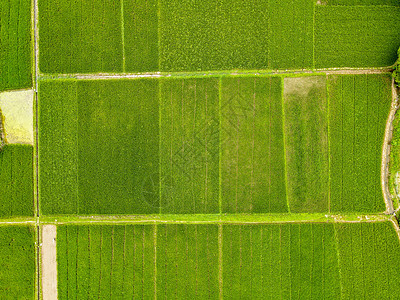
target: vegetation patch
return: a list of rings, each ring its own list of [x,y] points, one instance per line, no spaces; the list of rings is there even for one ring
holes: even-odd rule
[[[14,89],[28,88],[32,86],[31,71],[32,68],[31,63],[32,51],[31,42],[31,0],[12,0],[8,1],[1,1],[0,6],[0,75],[0,91]]]
[[[220,120],[221,174],[221,185],[222,211],[229,213],[252,213],[287,212],[284,152],[284,146],[282,124],[282,95],[281,77],[250,77],[221,77],[221,86]]]
[[[400,31],[400,7],[388,6],[326,6],[318,5],[315,11],[315,67],[320,68],[357,67],[380,67],[393,65],[397,58],[396,53],[399,46],[398,36]]]
[[[111,1],[93,0],[89,2],[81,0],[68,1],[60,0],[51,0],[47,1],[38,1],[39,10],[40,50],[39,68],[42,73],[80,73],[103,72],[122,72],[123,66],[121,7],[121,1]]]
[[[30,145],[6,144],[0,154],[0,217],[29,216],[33,216],[34,212],[33,183],[33,147]]]
[[[274,225],[223,225],[223,294],[225,298],[234,299],[240,298],[253,299],[267,298],[272,299],[287,299],[291,298],[306,299],[335,299],[340,298],[340,278],[333,224],[278,224]]]
[[[385,127],[391,104],[391,82],[389,74],[383,75],[333,75],[328,77],[330,110],[330,187],[331,211],[336,212],[377,212],[385,210],[380,181],[381,155]]]
[[[342,292],[342,298],[346,299],[357,298],[384,299],[396,299],[392,288],[398,286],[398,273],[391,263],[400,260],[400,246],[398,237],[391,222],[384,222],[382,223],[363,223],[351,224],[347,223],[335,224],[336,231],[338,242],[338,252],[339,256]]]
[[[35,263],[35,238],[34,227],[26,226],[0,226],[0,260],[1,264],[0,273],[0,292],[3,299],[36,299],[35,294],[35,284],[36,280]]]

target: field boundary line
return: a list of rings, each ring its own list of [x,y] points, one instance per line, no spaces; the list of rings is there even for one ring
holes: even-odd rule
[[[218,267],[219,290],[219,299],[222,300],[223,298],[223,229],[222,224],[219,224],[218,227],[218,262],[219,269]]]
[[[326,89],[327,109],[327,127],[328,155],[328,210],[330,214],[331,212],[331,155],[330,134],[330,104],[329,83],[329,75],[326,75]],[[315,3],[314,6],[315,8]]]
[[[154,230],[153,234],[154,244],[154,299],[156,300],[157,298],[157,224],[154,224]]]
[[[198,215],[194,217],[183,215],[171,215],[164,217],[157,215],[137,217],[138,216],[120,218],[111,216],[105,216],[95,219],[91,218],[83,219],[80,217],[75,218],[69,217],[42,217],[40,221],[40,225],[49,224],[57,224],[61,225],[66,224],[102,224],[106,225],[119,224],[204,224],[270,224],[293,223],[302,223],[306,222],[315,223],[348,223],[371,222],[382,222],[387,221],[392,217],[386,214],[356,215],[358,214],[341,215],[331,215],[319,213],[317,214],[285,214],[276,216],[272,214],[246,215],[241,214],[225,215]],[[25,224],[20,222],[14,224]]]
[[[282,125],[283,145],[284,164],[285,184],[286,202],[288,211],[290,214],[290,207],[288,191],[288,181],[287,166],[286,149],[286,145],[285,122],[285,118],[284,99],[284,78],[281,78],[280,83],[281,81],[281,96],[282,116]]]
[[[211,70],[199,71],[177,72],[163,72],[159,71],[155,72],[131,73],[109,73],[105,72],[93,73],[66,73],[62,74],[48,73],[40,73],[38,69],[38,75],[40,79],[51,79],[55,80],[60,79],[108,79],[131,78],[146,78],[169,77],[194,77],[198,76],[202,78],[217,76],[266,76],[282,75],[282,76],[295,74],[299,75],[304,74],[308,74],[324,73],[328,75],[336,74],[337,75],[351,75],[374,74],[390,73],[394,69],[390,66],[377,68],[325,68],[308,70],[306,69],[280,70],[217,70],[215,71]]]
[[[124,0],[120,0],[120,4],[121,16],[120,14],[121,20],[121,31],[122,49],[122,70],[124,74],[125,72],[125,36],[124,19]]]
[[[381,185],[386,207],[386,213],[391,214],[395,213],[389,189],[388,179],[389,177],[389,169],[390,153],[391,147],[390,143],[392,139],[393,127],[393,122],[397,111],[399,107],[398,100],[398,96],[394,81],[394,78],[392,78],[391,86],[392,96],[391,106],[389,114],[386,123],[385,131],[384,140],[382,147],[381,166]]]
[[[221,109],[222,105],[222,78],[220,77],[218,81],[218,91],[219,105],[218,109],[219,117],[219,164],[219,193],[218,197],[219,205],[219,214],[222,214],[222,113]]]
[[[391,221],[393,225],[399,240],[400,243],[400,227],[398,222],[396,218],[395,219],[394,217],[389,220]]]

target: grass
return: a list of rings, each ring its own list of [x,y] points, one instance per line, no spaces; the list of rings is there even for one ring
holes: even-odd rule
[[[390,76],[386,75],[335,75],[329,76],[330,105],[331,177],[331,207],[333,212],[371,212],[384,211],[385,208],[380,183],[380,176],[381,152],[386,120],[390,107],[391,99]]]
[[[122,72],[123,63],[122,58],[121,19],[121,14],[120,1],[109,1],[105,2],[101,0],[86,1],[80,0],[67,1],[59,0],[51,0],[47,1],[39,1],[39,33],[40,37],[39,42],[40,53],[39,66],[41,72],[48,73],[77,73],[100,72]]]
[[[41,81],[40,86],[39,109],[39,188],[42,214],[127,214],[156,213],[159,209],[159,197],[158,182],[159,167],[158,106],[158,81],[149,79],[135,80],[87,81]]]
[[[248,77],[221,77],[221,127],[220,132],[221,138],[221,181],[222,213],[252,213],[287,212],[285,185],[281,102],[281,80],[277,77],[256,78]]]
[[[0,216],[3,217],[28,216],[33,216],[34,212],[33,185],[33,146],[27,145],[9,144],[4,146],[3,150],[0,153]]]
[[[169,79],[161,81],[160,110],[161,117],[160,134],[161,141],[160,145],[161,173],[161,213],[219,213],[218,195],[219,187],[218,183],[219,175],[219,132],[218,103],[219,99],[218,78],[204,79]]]
[[[316,5],[315,24],[315,64],[317,68],[340,67],[379,67],[392,65],[396,60],[397,50],[400,44],[397,38],[400,28],[400,8],[391,6],[324,6]]]
[[[330,6],[340,5],[347,6],[378,6],[382,5],[387,6],[400,6],[398,1],[396,0],[330,0],[328,1],[324,1]]]
[[[389,179],[389,192],[393,195],[392,199],[394,203],[393,202],[395,210],[400,206],[399,203],[400,192],[398,184],[399,179],[397,179],[400,173],[400,155],[399,151],[400,137],[400,123],[399,125],[400,119],[397,112],[395,118],[393,122],[393,133],[390,152],[389,169],[390,174]]]
[[[0,292],[2,296],[2,299],[35,299],[35,279],[36,275],[35,270],[35,247],[34,228],[27,226],[0,226]]]
[[[328,111],[326,89],[326,79],[322,76],[312,76],[310,77],[284,78],[284,85],[285,141],[286,152],[287,171],[287,189],[289,203],[291,212],[325,212],[329,211],[329,169],[328,158],[329,154],[328,143]]]
[[[320,298],[334,299],[339,297],[340,291],[339,273],[333,234],[333,225],[323,224],[284,224],[280,225],[229,225],[223,226],[223,268],[224,298],[233,299],[241,298],[256,299],[298,298],[303,299]]]
[[[383,223],[338,224],[334,225],[337,231],[339,249],[339,256],[341,264],[340,269],[342,281],[342,298],[346,299],[355,298],[384,299],[394,299],[398,296],[393,291],[393,287],[398,286],[398,275],[395,268],[392,267],[391,262],[398,260],[400,247],[398,238],[391,222],[385,222]]]
[[[0,81],[0,91],[4,90],[13,89],[27,88],[32,86],[31,67],[31,0],[11,0],[9,1],[2,1],[0,5]]]

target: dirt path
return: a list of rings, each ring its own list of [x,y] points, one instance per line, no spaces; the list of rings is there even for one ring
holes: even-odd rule
[[[394,212],[393,202],[390,194],[388,181],[389,177],[389,170],[390,150],[391,146],[390,143],[392,139],[393,127],[393,121],[397,110],[399,106],[396,88],[394,84],[394,80],[392,78],[392,102],[390,112],[386,124],[384,140],[382,151],[381,177],[381,182],[383,194],[386,206],[386,213],[393,214]]]
[[[57,299],[57,263],[56,258],[57,254],[56,247],[56,225],[44,225],[42,228],[42,253],[41,251],[42,259],[42,290],[43,300],[52,299]]]

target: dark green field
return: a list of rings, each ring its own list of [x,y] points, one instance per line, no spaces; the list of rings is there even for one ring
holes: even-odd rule
[[[0,90],[27,88],[32,85],[31,72],[32,67],[31,62],[31,5],[31,0],[9,0],[7,1],[1,1],[0,6]]]
[[[35,280],[36,276],[35,263],[35,245],[34,247],[35,237],[34,228],[26,226],[0,226],[0,294],[2,299],[35,299]]]
[[[21,145],[14,144],[10,145],[6,145],[0,153],[0,217],[26,216],[33,216],[34,212],[33,185],[33,147],[30,145]]]

